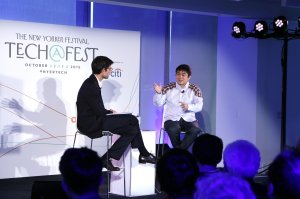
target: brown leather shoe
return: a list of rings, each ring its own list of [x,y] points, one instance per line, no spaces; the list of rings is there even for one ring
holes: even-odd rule
[[[139,163],[143,164],[148,163],[152,164],[156,164],[157,158],[152,154],[148,155],[150,156],[145,156],[139,155]]]

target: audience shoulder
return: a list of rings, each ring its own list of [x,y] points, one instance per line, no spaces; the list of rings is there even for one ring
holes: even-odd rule
[[[300,155],[298,151],[292,150],[285,150],[276,156],[276,157],[271,164],[268,171],[268,176],[272,186],[273,186],[273,189],[275,197],[279,199],[299,199],[300,197],[300,161]]]
[[[248,182],[245,180],[237,176],[235,176],[231,174],[223,172],[221,172],[212,175],[208,177],[201,179],[200,177],[196,183],[196,190],[194,194],[194,199],[218,199],[222,198],[239,199],[254,199],[256,198]]]

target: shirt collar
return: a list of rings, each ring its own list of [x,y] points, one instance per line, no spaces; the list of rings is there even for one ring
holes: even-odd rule
[[[95,74],[95,76],[98,82],[99,87],[102,88],[103,83],[101,83],[103,82],[99,80]]]
[[[187,90],[187,89],[189,86],[189,82],[187,82],[185,86],[183,88],[179,85],[178,84],[176,81],[176,88],[181,91],[185,90],[183,91]]]

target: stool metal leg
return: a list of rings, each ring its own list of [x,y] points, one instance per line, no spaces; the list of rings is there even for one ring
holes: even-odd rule
[[[104,131],[101,133],[105,136],[107,136],[107,150],[106,157],[108,163],[109,160],[109,150],[110,146],[112,143],[112,135],[114,135],[110,132],[108,131]],[[110,188],[110,177],[111,171],[107,170],[107,198],[109,198],[110,194],[109,196]]]
[[[157,148],[156,157],[159,157],[160,146],[161,142],[161,128],[159,134],[158,144]]]
[[[107,186],[107,198],[109,198],[110,184],[110,176],[109,175],[110,173],[107,169],[107,183],[108,181]],[[109,161],[109,157],[108,150],[110,145],[109,141],[111,140],[109,139],[110,135],[109,134],[105,135],[107,136],[107,155],[106,153],[107,162]]]
[[[164,145],[165,137],[165,132],[164,128],[162,128],[162,132],[163,140],[162,151],[161,153],[163,156],[164,152],[164,147],[165,143]]]
[[[78,131],[78,129],[75,134],[73,145],[73,149],[75,145],[76,138]]]
[[[123,168],[124,166],[123,170],[124,168],[123,172],[124,178],[123,177],[124,185],[124,195],[126,198],[126,174],[125,170],[126,172],[125,163],[125,156],[123,153]]]

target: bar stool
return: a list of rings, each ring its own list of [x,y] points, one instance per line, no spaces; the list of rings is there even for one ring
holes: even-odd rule
[[[101,131],[100,133],[96,133],[89,135],[87,135],[81,132],[78,128],[75,134],[73,144],[73,148],[74,148],[76,140],[77,134],[81,134],[86,136],[90,138],[91,139],[90,148],[91,150],[93,145],[93,140],[101,137],[106,136],[106,147],[107,151],[106,156],[108,162],[109,156],[108,150],[112,144],[112,139],[113,133],[112,133],[109,131]],[[107,198],[109,198],[110,184],[110,174],[112,171],[107,170],[107,177],[108,181],[107,188]],[[125,168],[120,170],[123,170],[124,174],[124,196],[126,196],[126,189]],[[124,167],[125,167],[125,163],[124,154],[122,158],[123,159],[123,163]],[[119,172],[121,171],[117,171],[115,172]]]

